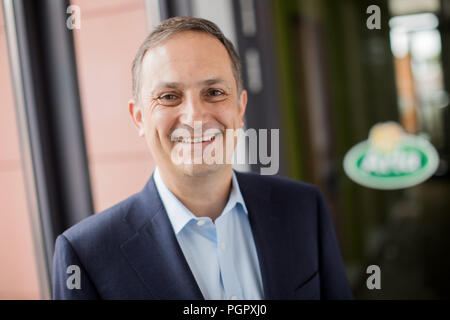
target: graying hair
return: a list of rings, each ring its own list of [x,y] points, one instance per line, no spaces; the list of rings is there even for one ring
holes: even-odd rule
[[[232,71],[237,85],[238,92],[239,94],[243,90],[242,69],[240,59],[233,45],[224,35],[216,24],[205,19],[190,17],[174,17],[163,21],[149,34],[139,48],[132,64],[132,86],[134,99],[139,102],[140,80],[141,67],[143,58],[148,50],[164,41],[171,36],[184,31],[197,31],[206,33],[218,39],[224,46],[230,57],[232,67]]]

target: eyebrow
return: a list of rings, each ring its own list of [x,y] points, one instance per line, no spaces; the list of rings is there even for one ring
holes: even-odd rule
[[[228,84],[227,81],[221,78],[212,78],[204,80],[198,82],[197,85],[200,86],[206,86],[218,84],[221,84],[225,86],[229,89],[231,89]],[[182,83],[176,82],[161,82],[156,85],[156,86],[152,93],[154,93],[160,90],[165,88],[176,89],[182,88],[184,86]]]
[[[207,79],[199,82],[200,85],[208,85],[221,84],[229,88],[227,81],[221,78],[210,78],[212,79]]]

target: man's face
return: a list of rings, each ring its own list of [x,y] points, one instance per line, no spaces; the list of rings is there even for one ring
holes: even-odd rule
[[[237,138],[226,133],[230,129],[237,130],[243,126],[243,120],[247,99],[245,90],[238,96],[236,81],[233,75],[231,61],[226,49],[219,40],[205,33],[188,31],[177,34],[147,52],[142,62],[140,100],[137,104],[130,101],[130,113],[141,134],[144,135],[157,165],[165,170],[190,175],[206,175],[229,166],[230,149],[234,150]],[[222,155],[216,152],[221,149]]]

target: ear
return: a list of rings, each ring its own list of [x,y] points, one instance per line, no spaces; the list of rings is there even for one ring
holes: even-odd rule
[[[247,104],[247,92],[246,90],[242,90],[239,101],[239,111],[240,127],[243,127],[244,125],[244,117]]]
[[[142,110],[139,106],[134,99],[130,99],[128,102],[129,113],[132,119],[132,120],[138,131],[139,136],[141,136],[141,137],[145,135],[145,131],[144,127]]]

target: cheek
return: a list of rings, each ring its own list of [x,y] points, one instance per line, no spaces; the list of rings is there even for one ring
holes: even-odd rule
[[[235,128],[233,129],[240,127],[240,119],[239,115],[238,108],[237,106],[230,106],[218,114],[217,115],[217,119],[228,128]]]
[[[147,129],[150,136],[154,137],[161,140],[165,137],[167,137],[170,132],[172,127],[175,120],[173,113],[168,109],[163,109],[159,110],[154,110],[153,112],[149,112],[147,118],[147,123],[149,124]]]

